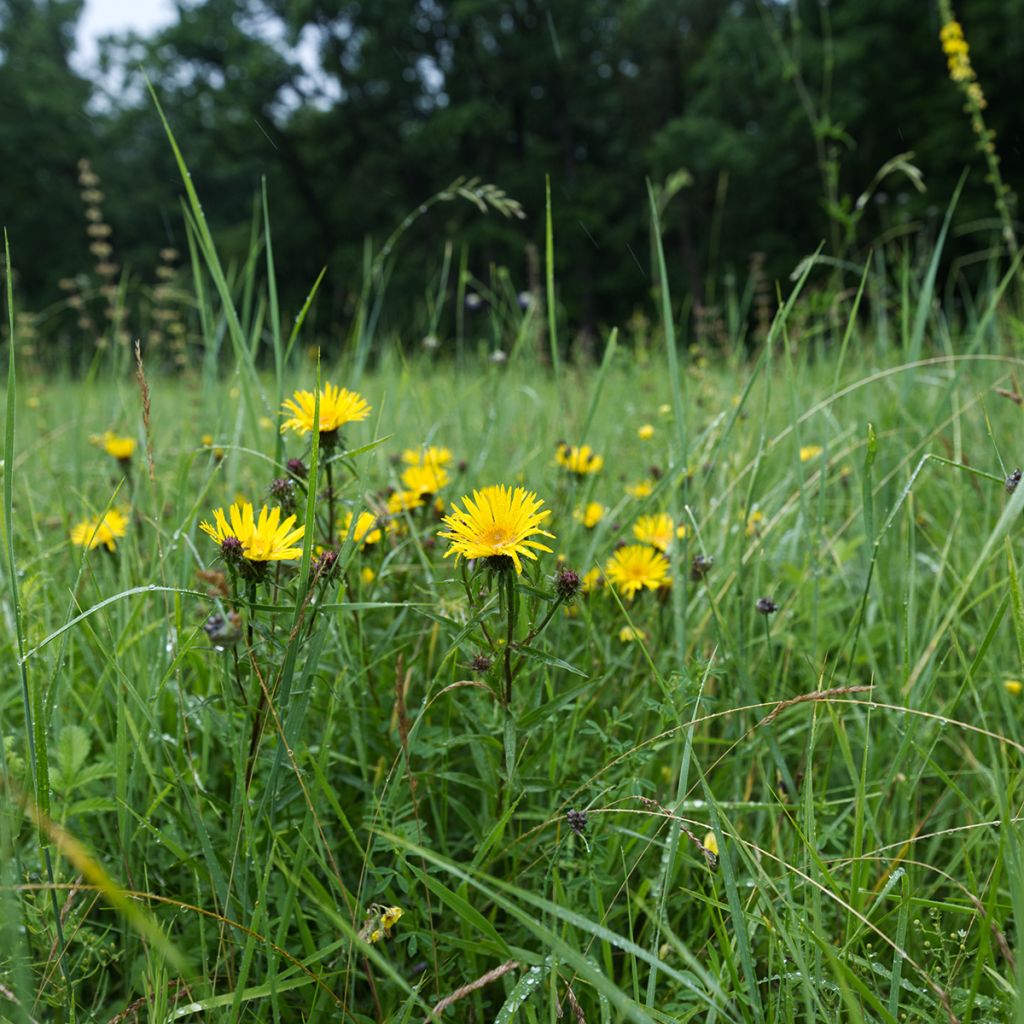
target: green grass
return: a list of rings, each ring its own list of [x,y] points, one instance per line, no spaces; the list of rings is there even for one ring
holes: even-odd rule
[[[194,296],[192,368],[166,376],[153,355],[142,384],[126,347],[98,348],[84,379],[42,369],[16,336],[5,399],[3,673],[0,686],[0,1018],[15,1020],[397,1021],[458,1020],[717,1022],[1023,1020],[1015,920],[1021,911],[1021,700],[1005,683],[1024,677],[1024,613],[1018,535],[1024,492],[1003,487],[1020,458],[1020,323],[1012,270],[998,288],[937,305],[932,253],[919,266],[897,250],[858,273],[859,289],[812,289],[809,262],[766,338],[745,338],[751,295],[728,294],[726,349],[675,343],[673,295],[657,291],[662,327],[606,338],[600,366],[563,358],[556,363],[555,274],[546,280],[551,315],[518,311],[495,290],[487,318],[460,324],[453,353],[406,352],[379,332],[391,249],[373,258],[344,356],[309,360],[302,312],[288,331],[277,306],[271,245],[257,237],[245,268],[222,268],[196,196],[189,194]],[[432,442],[455,453],[447,501],[490,483],[526,484],[551,508],[552,552],[505,579],[446,559],[435,508],[391,516],[386,537],[363,552],[331,530],[325,487],[333,480],[335,512],[385,509],[404,451]],[[305,459],[312,483],[295,485],[295,510],[307,527],[302,553],[256,586],[230,576],[198,522],[242,494],[260,506],[292,457]],[[584,573],[604,565],[640,515],[660,511],[686,530],[669,548],[673,587],[628,600],[604,586],[564,608],[555,603],[553,577],[562,563]],[[374,412],[345,431],[345,451],[279,434],[281,397],[322,380],[359,388]],[[130,526],[114,552],[73,547],[70,526],[112,508],[130,508]],[[573,481],[554,462],[557,442],[588,443],[605,458],[601,473]],[[109,428],[139,441],[129,470],[89,441]],[[391,935],[370,943],[380,906],[403,910]],[[590,531],[572,513],[593,499],[609,509]],[[437,328],[450,269],[450,246],[429,315]],[[337,575],[321,576],[320,545],[338,551]],[[696,555],[714,559],[703,579],[691,572]],[[567,812],[586,812],[578,835]]]

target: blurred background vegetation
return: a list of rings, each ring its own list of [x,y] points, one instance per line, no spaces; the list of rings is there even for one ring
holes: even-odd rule
[[[96,72],[85,78],[70,62],[82,0],[0,0],[0,132],[4,159],[0,219],[10,233],[19,301],[66,333],[88,328],[79,296],[103,284],[112,295],[167,279],[188,263],[181,181],[142,76],[151,80],[187,158],[226,261],[247,259],[262,177],[267,181],[279,289],[285,309],[295,310],[325,266],[315,314],[318,333],[327,334],[355,316],[368,261],[403,217],[462,175],[494,183],[521,202],[526,218],[483,216],[468,203],[438,203],[403,233],[383,316],[389,329],[418,344],[426,324],[442,334],[452,332],[459,276],[494,283],[496,266],[510,294],[543,289],[546,179],[550,180],[560,302],[574,338],[593,336],[651,306],[650,233],[645,178],[659,197],[673,289],[691,316],[713,315],[724,286],[771,288],[820,244],[839,264],[839,285],[857,286],[857,261],[887,239],[915,246],[933,237],[965,166],[971,170],[945,251],[945,274],[983,265],[1000,238],[985,166],[939,45],[940,14],[931,3],[884,0],[656,0],[210,0],[177,4],[176,21],[149,38],[127,35],[104,39]],[[1020,70],[1024,65],[1024,0],[966,0],[958,6],[1010,186],[1021,180],[1024,109],[1019,102]],[[423,314],[429,296],[440,296],[443,313]]]

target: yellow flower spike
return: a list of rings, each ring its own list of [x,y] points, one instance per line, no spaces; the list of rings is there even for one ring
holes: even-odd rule
[[[117,510],[111,509],[101,516],[92,517],[78,522],[70,531],[71,544],[91,550],[103,545],[111,552],[116,551],[116,540],[127,535],[128,516]]]
[[[589,445],[573,446],[561,443],[556,450],[556,462],[570,473],[580,476],[590,475],[599,472],[604,465],[604,457],[594,452]]]
[[[366,420],[372,408],[358,393],[327,383],[320,390],[319,431],[322,435],[332,433],[348,423]],[[312,391],[296,390],[292,398],[283,403],[282,412],[291,414],[289,419],[285,420],[280,429],[282,433],[290,429],[302,435],[311,433],[313,429],[316,397]]]
[[[521,556],[535,561],[538,551],[550,553],[552,549],[534,539],[539,536],[554,539],[554,535],[540,528],[540,524],[550,516],[551,509],[542,509],[543,501],[523,487],[510,488],[504,485],[493,485],[461,498],[463,509],[453,504],[450,513],[442,520],[449,529],[438,534],[452,543],[444,557],[452,555],[470,560],[480,558],[497,559],[489,564],[494,568],[505,568],[509,560],[519,575],[522,571]]]
[[[605,567],[604,573],[609,583],[614,584],[621,594],[629,599],[633,598],[635,594],[645,588],[654,590],[670,583],[669,562],[661,553],[646,545],[635,544],[625,546],[614,552]]]

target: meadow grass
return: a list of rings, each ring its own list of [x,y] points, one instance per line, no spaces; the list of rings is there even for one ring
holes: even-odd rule
[[[369,265],[353,327],[337,353],[306,346],[303,309],[287,329],[276,295],[266,196],[261,197],[246,265],[223,268],[177,145],[184,185],[197,339],[192,367],[172,376],[117,342],[93,354],[83,377],[33,366],[10,323],[4,462],[4,674],[0,691],[0,1013],[11,1020],[532,1021],[1022,1021],[1015,922],[1022,910],[1019,796],[1024,605],[1015,543],[1024,490],[1012,487],[1022,415],[1016,271],[937,301],[937,268],[955,200],[932,250],[866,266],[854,290],[809,290],[810,260],[765,337],[747,337],[751,291],[727,293],[727,345],[713,352],[676,338],[671,294],[658,289],[661,326],[606,338],[599,366],[560,356],[549,215],[546,317],[493,288],[487,313],[438,350],[403,348],[380,329],[396,232]],[[441,517],[451,503],[489,484],[523,485],[544,500],[551,548],[517,573],[446,558]],[[237,564],[197,524],[238,499],[287,505],[307,528],[291,557],[265,573]],[[644,514],[666,515],[669,585],[630,596],[597,578]],[[356,388],[373,410],[337,437],[281,435],[281,402],[297,388],[318,391],[314,422],[329,411],[324,382]],[[450,448],[438,505],[388,510],[391,492],[406,489],[404,451]],[[125,535],[89,550],[70,541],[73,525],[123,510]],[[586,445],[604,459],[600,471],[576,476],[558,465],[559,444]],[[338,523],[367,509],[382,535],[364,547]],[[137,442],[128,460],[102,450],[108,429]],[[429,316],[434,333],[452,265],[448,249]],[[604,513],[591,527],[574,514],[593,501]],[[657,281],[670,280],[656,243]]]

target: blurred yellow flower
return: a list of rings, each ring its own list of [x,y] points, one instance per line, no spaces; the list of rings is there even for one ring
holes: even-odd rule
[[[571,473],[581,476],[597,473],[603,467],[604,461],[603,457],[593,451],[589,445],[573,446],[562,443],[556,448],[556,459],[557,463]]]
[[[620,629],[618,635],[619,642],[628,643],[638,641],[642,641],[646,639],[646,634],[642,630],[627,625]]]
[[[430,496],[436,494],[449,483],[449,477],[447,472],[440,464],[432,462],[425,462],[418,464],[410,465],[401,473],[401,482],[406,490],[421,496]]]
[[[422,449],[405,449],[402,454],[402,461],[408,465],[416,466],[431,465],[443,467],[451,463],[453,456],[449,448],[430,445]]]
[[[368,586],[374,582],[376,575],[373,569],[368,566],[364,566],[360,572],[360,578],[363,585]]]
[[[395,516],[407,511],[412,511],[423,506],[424,502],[421,493],[413,491],[394,491],[388,498],[387,504],[389,514]]]
[[[575,509],[573,516],[575,520],[582,523],[586,529],[593,529],[601,520],[604,516],[606,510],[605,506],[597,502],[590,502],[584,507]]]
[[[799,457],[801,462],[807,462],[817,458],[821,455],[824,449],[819,445],[808,445],[800,448]]]
[[[116,540],[125,536],[127,531],[128,517],[118,510],[111,509],[101,516],[96,516],[85,519],[73,526],[70,532],[70,539],[72,544],[92,550],[103,544],[110,551],[116,550]]]
[[[345,424],[365,420],[372,409],[359,394],[327,383],[320,391],[319,430],[320,434],[331,434]],[[300,434],[309,434],[313,431],[316,397],[312,391],[296,390],[292,398],[283,403],[282,411],[292,414],[281,426],[281,432],[291,429]]]
[[[378,543],[382,539],[383,533],[376,515],[368,511],[361,511],[355,522],[354,531],[352,527],[354,514],[350,511],[345,514],[342,524],[341,535],[343,541],[351,535],[355,544],[365,547]]]
[[[137,444],[134,438],[127,436],[122,436],[108,430],[100,436],[91,438],[91,442],[103,448],[106,453],[119,461],[126,461],[131,459]]]
[[[658,513],[639,517],[632,527],[633,537],[642,543],[650,545],[662,552],[667,551],[671,544],[676,532],[671,516],[666,513]]]
[[[626,493],[633,498],[640,499],[647,497],[653,492],[654,486],[652,481],[646,480],[625,486]]]
[[[636,544],[622,547],[615,551],[605,566],[604,573],[608,581],[616,586],[620,593],[631,600],[638,591],[646,588],[654,590],[670,582],[668,561],[661,553],[646,545]]]
[[[638,428],[637,435],[640,440],[650,440],[655,435],[655,428],[650,424],[644,424]]]
[[[1024,684],[1017,680],[1006,680],[1003,684],[1005,690],[1010,694],[1017,697],[1024,689]]]
[[[761,526],[765,518],[765,514],[760,510],[756,509],[751,511],[748,517],[745,531],[747,536],[753,536],[760,533]]]
[[[543,501],[523,487],[510,488],[503,485],[493,485],[474,492],[472,498],[464,496],[462,509],[453,504],[451,511],[442,521],[449,529],[438,534],[452,542],[444,557],[454,555],[468,559],[484,558],[499,560],[490,564],[495,568],[504,568],[506,564],[514,567],[518,575],[522,572],[521,556],[536,560],[536,551],[551,553],[551,549],[533,538],[540,536],[554,539],[554,535],[540,528],[540,524],[551,515],[550,509],[542,509]]]

